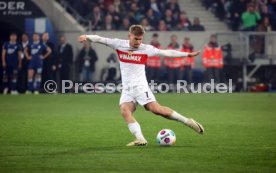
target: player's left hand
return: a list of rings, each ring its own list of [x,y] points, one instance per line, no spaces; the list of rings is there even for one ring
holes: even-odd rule
[[[201,52],[201,50],[197,51],[189,53],[188,57],[194,57],[200,54]]]

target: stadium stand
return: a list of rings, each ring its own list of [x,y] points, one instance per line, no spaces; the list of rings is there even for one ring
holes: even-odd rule
[[[125,30],[124,25],[138,24],[142,24],[149,31],[156,31],[160,30],[173,31],[181,30],[188,31],[195,31],[192,26],[187,14],[181,6],[185,6],[182,1],[180,3],[176,0],[163,0],[159,1],[153,0],[149,1],[141,0],[125,0],[127,1],[113,0],[96,1],[80,0],[74,1],[70,0],[56,0],[65,7],[67,11],[73,15],[82,25],[86,26],[88,30]],[[163,20],[165,25],[163,27]],[[122,24],[127,23],[129,24]]]
[[[274,0],[217,0],[202,0],[202,4],[207,8],[205,9],[212,11],[216,17],[223,21],[225,21],[228,25],[233,31],[276,31],[276,1]],[[247,28],[247,23],[252,23],[252,22],[257,24],[252,25],[251,28]],[[252,14],[251,17],[247,13]],[[260,17],[256,16],[260,15]]]

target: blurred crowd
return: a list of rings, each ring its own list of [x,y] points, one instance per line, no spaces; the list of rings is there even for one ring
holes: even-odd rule
[[[209,10],[213,11],[214,13],[219,19],[227,22],[233,31],[261,31],[259,32],[276,31],[276,0],[201,0],[205,7]]]
[[[129,26],[133,24],[142,24],[147,31],[173,31],[177,30],[192,31],[203,31],[205,30],[204,26],[200,24],[200,20],[197,16],[191,21],[184,10],[180,8],[178,0],[97,0],[93,1],[87,0],[59,0],[68,2],[83,19],[89,22],[80,22],[86,25],[91,24],[91,30],[128,30]],[[276,0],[201,0],[206,9],[212,11],[217,18],[228,23],[229,27],[234,31],[276,31]]]
[[[76,11],[80,16],[91,24],[92,30],[128,30],[129,26],[133,24],[140,24],[144,27],[146,31],[173,31],[177,30],[196,31],[203,31],[206,29],[200,24],[200,20],[197,17],[190,21],[185,11],[182,8],[181,10],[179,5],[178,0],[93,0],[95,1],[87,0],[62,0],[69,3]]]

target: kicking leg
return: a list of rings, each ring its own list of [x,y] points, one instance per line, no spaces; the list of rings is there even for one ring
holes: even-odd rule
[[[128,127],[130,131],[136,138],[136,140],[126,145],[129,146],[140,146],[147,145],[147,142],[142,133],[141,128],[139,124],[132,115],[136,108],[136,105],[132,102],[125,102],[120,105],[120,110],[123,117],[125,121],[128,125]]]
[[[145,106],[146,109],[157,115],[160,115],[165,118],[178,121],[181,122],[186,125],[193,129],[197,132],[201,134],[205,131],[204,130],[203,126],[194,120],[190,118],[188,118],[178,113],[170,108],[166,107],[161,105],[156,102],[149,102],[151,103],[147,103]]]

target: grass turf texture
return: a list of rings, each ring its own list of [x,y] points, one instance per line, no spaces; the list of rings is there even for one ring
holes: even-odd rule
[[[103,172],[118,172],[122,173],[139,172],[208,172],[212,173],[219,172],[252,172],[271,173],[276,172],[276,94],[161,94],[156,96],[160,103],[171,107],[183,114],[193,117],[204,125],[206,131],[205,135],[199,135],[179,123],[161,118],[145,111],[141,107],[136,111],[135,116],[140,123],[145,136],[149,142],[148,147],[132,148],[125,147],[133,138],[119,113],[118,104],[119,94],[106,95],[101,94],[97,95],[38,95],[0,96],[0,172],[6,173],[11,172]],[[176,134],[177,138],[175,147],[159,147],[156,143],[157,132],[163,128],[171,128]]]

